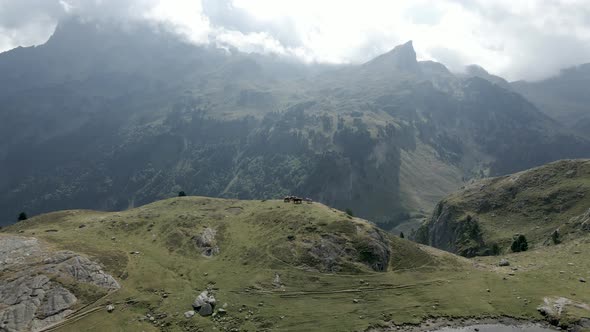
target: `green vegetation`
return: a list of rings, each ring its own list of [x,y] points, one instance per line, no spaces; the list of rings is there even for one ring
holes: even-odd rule
[[[528,243],[526,239],[525,235],[521,234],[515,236],[511,245],[511,248],[512,252],[520,252],[527,251],[528,249]]]
[[[448,196],[439,203],[432,216],[416,233],[415,237],[418,242],[467,256],[496,254],[511,251],[514,234],[526,234],[526,247],[533,248],[570,241],[586,234],[590,201],[590,160],[580,159],[559,161],[512,175],[475,181],[459,191]],[[515,250],[522,250],[523,246],[521,241],[515,244]]]
[[[184,191],[180,191],[178,194],[178,197],[183,197],[187,196],[185,192]]]
[[[353,211],[349,208],[348,207],[345,211],[345,213],[349,216],[353,217],[354,215]]]
[[[388,230],[405,223],[407,233],[429,214],[435,203],[471,179],[512,172],[561,158],[588,157],[590,141],[572,134],[543,115],[523,97],[481,79],[456,76],[439,63],[417,61],[412,44],[407,43],[363,65],[343,66],[301,65],[270,56],[232,52],[187,44],[163,31],[154,34],[150,26],[122,31],[115,25],[101,28],[73,20],[63,23],[45,45],[6,52],[0,55],[3,70],[0,86],[3,95],[0,122],[0,141],[4,143],[4,159],[14,162],[1,164],[1,173],[11,181],[0,181],[0,222],[10,222],[17,213],[14,207],[25,206],[30,215],[70,207],[120,210],[175,196],[181,189],[192,195],[229,198],[270,199],[295,193],[343,210],[347,208]],[[30,163],[30,155],[44,163]]]
[[[17,218],[17,221],[23,221],[28,219],[28,217],[26,213],[25,212],[21,212],[21,214],[20,212]]]
[[[35,217],[1,230],[23,236],[35,236],[56,249],[66,249],[84,253],[103,264],[121,283],[122,289],[92,303],[101,296],[79,287],[72,290],[91,305],[82,309],[79,317],[60,325],[59,331],[118,331],[123,329],[158,331],[163,323],[166,331],[238,329],[252,331],[301,331],[358,330],[394,324],[417,323],[429,317],[506,316],[528,319],[543,319],[536,309],[546,296],[561,296],[587,303],[590,296],[590,289],[577,279],[590,271],[590,262],[574,252],[590,252],[590,237],[583,237],[562,244],[505,256],[518,271],[497,266],[497,258],[478,258],[472,261],[381,232],[366,222],[320,204],[289,204],[274,200],[262,201],[225,200],[200,197],[177,197],[126,211],[109,213],[81,210],[56,212]],[[219,305],[227,304],[225,318],[183,318],[195,297],[208,286],[213,288]],[[219,247],[218,254],[206,257],[195,239],[207,229],[216,229],[214,245]],[[373,264],[381,261],[383,250],[389,248],[387,271],[377,272]],[[148,320],[139,320],[146,314],[166,314],[156,326]],[[587,311],[567,309],[570,321],[586,315]],[[343,257],[332,260],[329,248],[342,248]],[[109,301],[115,304],[115,312],[108,314],[104,308]],[[276,274],[280,275],[280,286],[272,284]],[[313,251],[321,246],[325,251]]]
[[[552,243],[556,245],[561,243],[560,235],[559,230],[555,230],[552,234],[551,237]]]

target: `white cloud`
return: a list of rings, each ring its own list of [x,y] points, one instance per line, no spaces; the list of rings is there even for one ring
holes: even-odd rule
[[[0,0],[0,51],[18,45],[30,45],[46,40],[57,20],[65,15],[73,14],[90,18],[112,18],[130,20],[147,20],[168,24],[175,31],[196,43],[214,43],[234,46],[246,52],[269,52],[296,57],[308,62],[344,63],[365,61],[408,40],[413,39],[419,58],[439,60],[456,71],[466,64],[477,63],[494,73],[513,79],[537,79],[556,73],[560,68],[590,61],[590,8],[588,0],[402,0],[398,1],[380,0],[162,0]],[[11,20],[5,20],[5,16],[10,14]]]

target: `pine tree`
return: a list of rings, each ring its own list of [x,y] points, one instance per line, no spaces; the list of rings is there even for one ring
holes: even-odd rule
[[[25,212],[21,212],[18,216],[18,219],[16,220],[20,221],[27,220],[28,218],[27,214]]]
[[[520,234],[516,236],[515,235],[513,242],[511,246],[511,250],[514,252],[519,252],[528,250],[528,242],[525,236],[521,234]]]

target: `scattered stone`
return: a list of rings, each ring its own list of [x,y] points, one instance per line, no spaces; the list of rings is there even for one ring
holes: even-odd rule
[[[580,282],[585,283],[586,282],[585,278],[581,277],[579,279]]]
[[[80,224],[78,228],[83,228],[87,226],[85,224],[81,224],[81,226]]]
[[[258,305],[258,306],[262,306],[265,304],[263,302],[259,302]]]
[[[359,303],[359,300],[357,299],[353,299],[353,303]]]
[[[221,308],[217,310],[217,312],[219,315],[223,315],[227,313],[227,310],[222,308]]]
[[[190,311],[186,311],[184,314],[185,318],[190,318],[194,316],[195,315],[195,311],[191,310]]]
[[[106,308],[107,312],[112,313],[115,309],[114,305],[110,304],[106,306]]]
[[[135,255],[137,255],[141,253],[138,251],[131,251],[130,254]]]
[[[282,285],[281,281],[280,276],[279,274],[275,272],[275,276],[272,283],[275,288],[280,288]]]
[[[486,289],[487,292],[491,292],[490,289]]]
[[[508,260],[506,259],[501,259],[498,265],[501,266],[509,266],[510,264]]]

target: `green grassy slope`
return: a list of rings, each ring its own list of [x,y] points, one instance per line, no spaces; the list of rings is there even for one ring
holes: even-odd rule
[[[417,237],[419,242],[426,243],[447,250],[469,256],[488,253],[493,244],[498,244],[502,252],[508,251],[514,234],[524,234],[528,240],[529,247],[539,247],[553,244],[551,236],[554,231],[558,231],[560,241],[567,241],[588,233],[586,227],[583,223],[588,219],[586,215],[590,207],[590,160],[563,160],[508,176],[488,179],[475,182],[455,193],[450,195],[439,203],[431,219],[418,230]]]
[[[190,197],[165,200],[127,211],[112,213],[76,210],[45,214],[6,228],[3,232],[37,237],[54,248],[74,250],[88,255],[100,262],[119,280],[123,288],[80,311],[54,329],[62,331],[186,331],[237,330],[242,331],[353,331],[408,322],[417,323],[430,316],[453,316],[507,315],[522,318],[541,319],[535,308],[548,296],[566,296],[575,300],[589,302],[590,289],[575,278],[590,275],[590,262],[578,259],[572,267],[558,258],[574,250],[589,252],[589,238],[557,247],[544,248],[536,254],[513,255],[514,263],[524,267],[514,276],[507,275],[513,270],[495,267],[495,260],[470,261],[441,251],[387,235],[366,222],[320,204],[288,204],[281,201],[245,201]],[[195,297],[207,287],[214,289],[219,306],[226,303],[227,314],[221,318],[184,317]],[[206,229],[217,230],[213,246],[219,246],[219,253],[210,257],[202,255],[203,249],[195,246],[194,239]],[[380,253],[378,243],[387,243],[390,253],[386,272],[374,272],[371,253]],[[328,265],[321,254],[313,254],[318,247],[328,250],[335,243],[344,250]],[[108,314],[104,308],[109,300],[115,304],[115,312]],[[156,316],[163,314],[155,323],[143,319],[147,313]],[[272,282],[278,272],[282,286],[276,287]],[[574,311],[572,320],[587,313]]]

